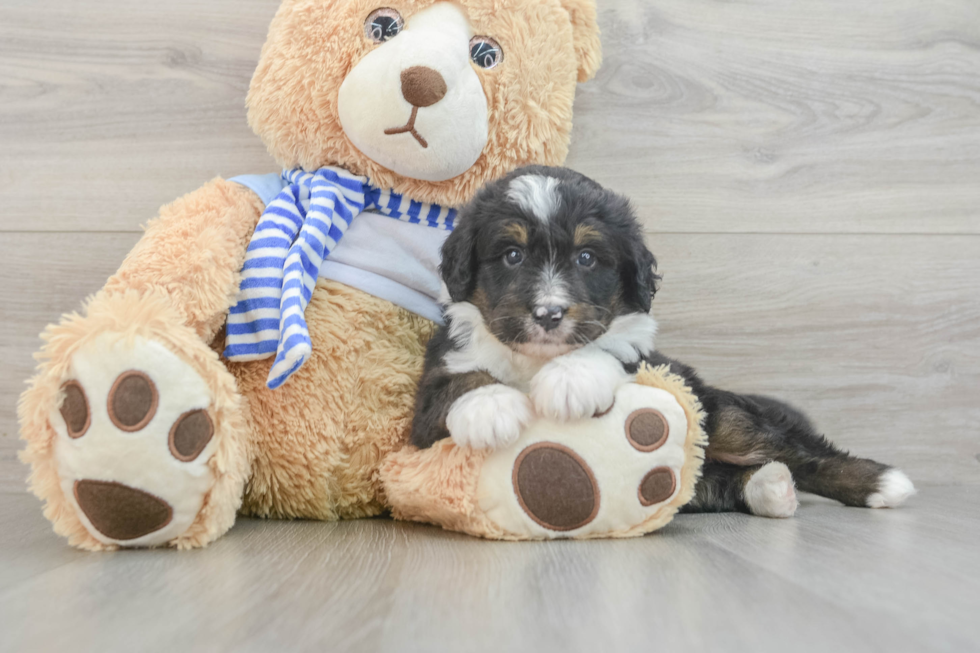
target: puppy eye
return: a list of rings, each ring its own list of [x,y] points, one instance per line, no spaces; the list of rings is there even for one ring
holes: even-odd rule
[[[505,253],[503,258],[506,265],[513,267],[519,265],[524,259],[524,255],[523,251],[517,248],[510,248]]]
[[[576,262],[580,267],[590,268],[594,267],[596,260],[594,253],[588,250],[583,250],[578,255]]]
[[[493,39],[489,37],[479,36],[474,36],[470,42],[470,54],[471,58],[476,65],[485,69],[491,69],[498,65],[503,59],[503,51],[499,44]]]
[[[382,43],[396,36],[402,29],[404,25],[404,21],[398,11],[390,8],[378,8],[371,12],[365,22],[365,34],[368,39],[376,43]]]

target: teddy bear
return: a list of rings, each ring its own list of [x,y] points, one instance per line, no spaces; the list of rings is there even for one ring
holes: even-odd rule
[[[271,26],[247,96],[248,122],[285,173],[212,180],[162,209],[117,271],[83,308],[44,330],[38,370],[17,406],[31,484],[56,532],[84,550],[169,546],[185,549],[204,546],[229,530],[238,514],[268,518],[347,519],[390,513],[485,537],[523,539],[636,535],[664,525],[692,493],[702,458],[702,414],[690,392],[665,369],[644,369],[619,392],[613,411],[576,424],[534,423],[514,446],[500,451],[467,451],[447,441],[422,452],[407,446],[414,396],[427,341],[440,321],[439,249],[460,207],[485,183],[525,164],[561,165],[567,155],[576,85],[593,77],[600,62],[599,34],[592,0],[309,0],[283,0]]]

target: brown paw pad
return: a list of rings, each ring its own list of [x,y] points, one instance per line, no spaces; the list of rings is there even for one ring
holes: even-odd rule
[[[66,424],[68,436],[74,439],[79,438],[85,434],[91,424],[91,413],[84,390],[79,382],[73,380],[65,383],[62,388],[65,397],[60,408],[60,412]]]
[[[206,410],[198,409],[184,413],[174,424],[169,433],[169,447],[172,455],[180,461],[189,462],[197,458],[211,439],[214,433],[213,424]]]
[[[628,416],[625,426],[626,436],[632,446],[636,449],[643,452],[651,452],[659,448],[666,442],[669,435],[669,425],[664,415],[655,409],[645,408],[634,411]]]
[[[647,473],[641,481],[638,492],[639,500],[644,507],[664,502],[672,496],[676,487],[676,479],[671,469],[664,467],[658,467]]]
[[[108,413],[113,424],[121,430],[128,432],[133,432],[143,429],[150,421],[156,412],[159,401],[159,396],[155,384],[145,373],[133,370],[121,374],[114,383],[109,393],[108,402]]]
[[[169,504],[153,495],[117,482],[86,480],[75,481],[74,493],[79,506],[94,528],[107,537],[119,541],[132,540],[154,532],[169,524],[173,516],[173,510]]]
[[[584,460],[569,448],[554,443],[542,442],[528,447],[519,454],[513,469],[513,485],[522,509],[539,525],[554,531],[570,531],[586,525],[595,519],[599,508],[599,490],[595,476]]]

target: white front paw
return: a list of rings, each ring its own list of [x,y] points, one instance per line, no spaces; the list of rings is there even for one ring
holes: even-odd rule
[[[524,428],[532,419],[532,409],[529,399],[519,390],[500,384],[492,384],[468,392],[453,403],[447,417],[447,426],[455,445],[477,449],[504,447],[516,441]]]
[[[604,351],[581,351],[556,358],[543,367],[531,381],[531,398],[538,415],[559,421],[587,418],[606,411],[612,406],[616,391],[629,378],[619,360]]]

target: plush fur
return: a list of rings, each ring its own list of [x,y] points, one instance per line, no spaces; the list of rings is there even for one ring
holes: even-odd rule
[[[410,429],[414,392],[421,370],[424,348],[435,327],[431,322],[389,303],[335,282],[321,280],[306,313],[314,348],[312,358],[281,389],[269,390],[265,384],[271,359],[254,363],[234,363],[227,365],[250,404],[249,428],[254,450],[251,476],[242,507],[243,514],[262,517],[332,519],[372,516],[382,512],[386,504],[375,472],[385,455],[403,445]]]
[[[107,544],[95,538],[82,524],[69,498],[63,493],[55,453],[57,434],[52,424],[51,408],[59,404],[62,379],[69,375],[73,354],[96,339],[107,335],[117,340],[130,343],[139,338],[151,339],[181,357],[207,382],[214,396],[209,412],[215,425],[217,446],[209,462],[215,481],[204,500],[204,507],[189,530],[170,543],[179,549],[202,546],[224,533],[234,522],[249,471],[251,443],[246,426],[248,407],[239,393],[234,379],[216,355],[184,321],[164,289],[154,289],[143,293],[132,290],[114,293],[100,292],[86,304],[84,315],[68,314],[59,324],[48,327],[43,335],[45,344],[39,356],[40,368],[18,403],[18,413],[27,444],[20,457],[32,466],[29,482],[32,491],[45,500],[45,516],[52,522],[57,533],[68,538],[70,544],[91,550],[118,548],[115,544]]]
[[[66,439],[61,409],[66,381],[87,382],[73,366],[73,357],[101,337],[124,343],[134,360],[149,340],[178,356],[208,388],[213,401],[207,411],[215,429],[207,460],[214,480],[195,523],[179,537],[146,543],[186,548],[206,545],[230,528],[238,510],[257,516],[330,519],[378,514],[388,503],[377,472],[385,457],[407,441],[424,348],[435,327],[429,322],[383,301],[337,283],[319,283],[306,314],[314,346],[313,358],[281,389],[269,392],[263,383],[270,361],[231,364],[220,358],[226,314],[235,300],[246,247],[263,208],[260,200],[244,187],[217,179],[163,209],[116,273],[86,305],[82,315],[71,314],[46,330],[38,371],[18,405],[25,461],[31,465],[31,488],[45,503],[45,514],[71,543],[89,549],[114,549],[122,543],[87,530],[58,464],[58,446]],[[491,36],[504,49],[504,61],[490,70],[471,64],[487,102],[486,143],[473,166],[451,180],[432,182],[401,176],[357,149],[339,123],[337,97],[346,76],[369,53],[384,48],[365,34],[365,20],[378,5],[362,0],[284,0],[273,22],[248,94],[248,120],[281,166],[314,169],[330,163],[370,177],[374,185],[393,188],[417,200],[453,206],[467,202],[481,185],[523,164],[561,162],[567,152],[576,82],[591,77],[601,60],[594,4],[588,0],[465,0],[452,6],[462,13],[474,36]],[[166,434],[177,426],[154,422],[133,436],[160,454],[149,457],[159,469],[177,464],[166,450]],[[387,4],[407,20],[433,6],[434,0],[400,0]],[[87,393],[88,409],[105,412],[108,398]],[[71,446],[84,447],[101,436],[91,430]],[[178,389],[160,386],[161,396]],[[468,55],[465,41],[460,42],[462,58]]]

